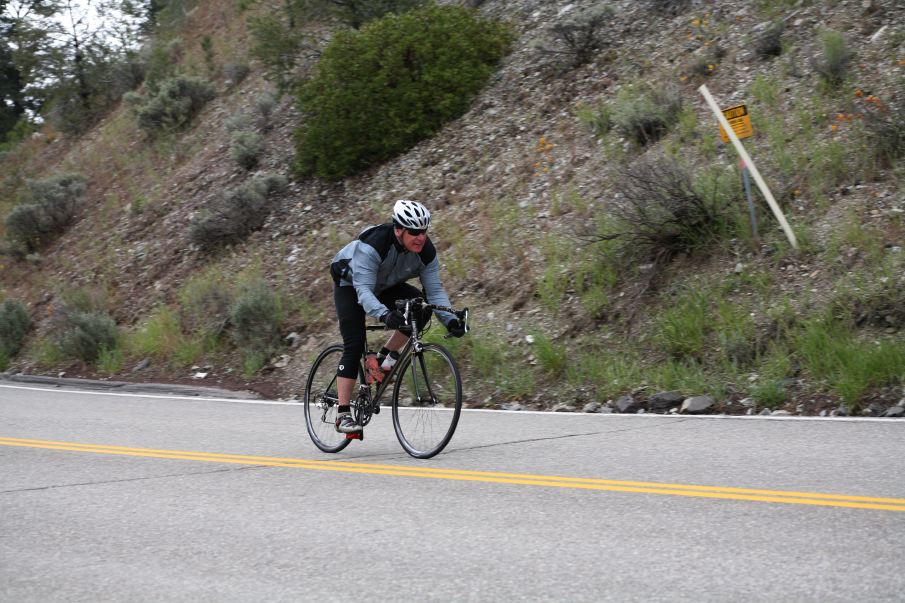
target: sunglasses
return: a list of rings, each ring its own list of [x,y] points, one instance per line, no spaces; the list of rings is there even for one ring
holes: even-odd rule
[[[405,229],[410,235],[415,236],[419,236],[426,233],[426,229],[417,229],[407,228]]]

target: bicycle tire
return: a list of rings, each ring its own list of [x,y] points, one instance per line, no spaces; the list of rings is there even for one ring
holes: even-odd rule
[[[336,410],[338,405],[336,386],[336,369],[343,352],[343,345],[333,344],[324,349],[315,360],[307,378],[303,401],[306,426],[309,435],[314,444],[323,452],[334,453],[341,451],[352,441],[346,438],[345,434],[336,432],[335,427]]]
[[[395,432],[400,443],[407,453],[416,458],[427,459],[441,452],[453,437],[461,413],[462,397],[461,376],[455,360],[445,348],[436,344],[423,344],[421,351],[412,353],[404,362],[397,375],[392,398],[392,417]]]

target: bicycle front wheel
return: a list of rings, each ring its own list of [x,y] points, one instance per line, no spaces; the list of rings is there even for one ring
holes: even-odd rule
[[[444,347],[434,344],[424,344],[421,351],[412,353],[398,372],[392,399],[392,415],[395,432],[401,445],[411,456],[424,459],[431,458],[443,450],[454,434],[460,414],[462,401],[462,390],[459,370],[451,354]]]
[[[307,430],[313,442],[320,450],[330,453],[338,452],[345,448],[351,440],[347,439],[343,433],[339,433],[334,429],[338,405],[338,396],[336,378],[336,370],[343,352],[343,345],[334,344],[322,351],[313,364],[307,380],[303,402]]]

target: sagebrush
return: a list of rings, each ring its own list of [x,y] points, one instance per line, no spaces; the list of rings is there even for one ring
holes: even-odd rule
[[[189,240],[201,249],[206,251],[240,242],[251,233],[261,228],[272,210],[272,195],[283,188],[287,180],[281,176],[267,175],[260,175],[235,189],[223,200],[215,203],[192,220],[189,229]]]
[[[28,182],[27,200],[14,208],[6,218],[7,237],[14,246],[27,252],[33,252],[64,231],[74,218],[86,188],[85,178],[78,174],[64,174]]]

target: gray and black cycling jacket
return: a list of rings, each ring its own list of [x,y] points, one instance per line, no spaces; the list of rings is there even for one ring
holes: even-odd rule
[[[446,306],[451,305],[439,277],[439,263],[434,245],[428,237],[421,252],[416,254],[407,251],[396,238],[393,223],[368,227],[354,240],[341,249],[331,261],[331,274],[337,286],[351,286],[355,288],[359,302],[367,314],[377,319],[390,310],[376,298],[383,290],[416,277],[420,279],[428,303]],[[446,326],[455,316],[445,312],[435,312],[442,323]]]

